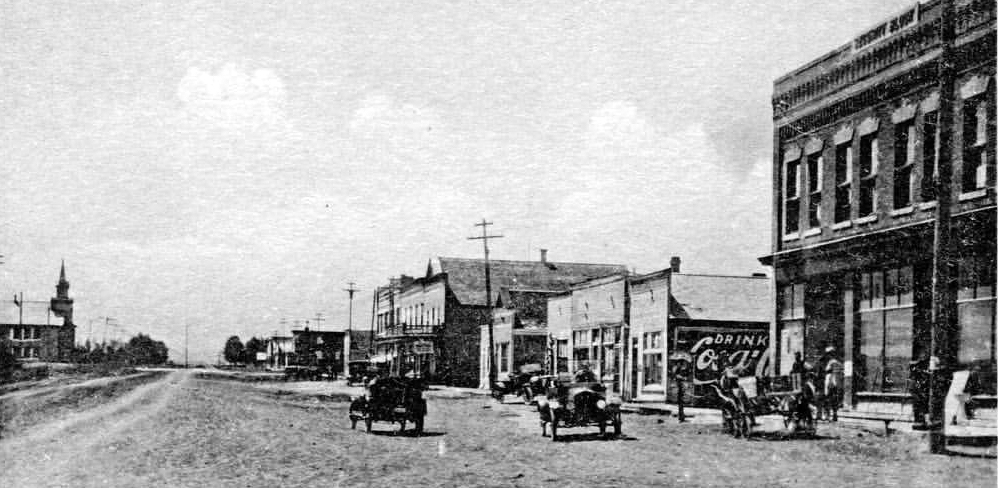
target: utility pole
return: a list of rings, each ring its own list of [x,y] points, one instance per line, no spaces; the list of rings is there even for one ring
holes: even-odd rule
[[[354,294],[359,290],[355,288],[355,282],[349,282],[348,287],[343,290],[348,292],[349,299],[348,312],[348,327],[344,339],[344,375],[349,377],[350,373],[349,368],[352,325],[352,305]]]
[[[938,155],[935,187],[937,202],[935,212],[932,277],[931,342],[929,401],[930,431],[929,435],[930,453],[945,453],[946,442],[944,430],[945,422],[945,398],[947,394],[956,357],[956,299],[954,285],[955,273],[951,217],[952,186],[953,120],[955,82],[954,29],[954,0],[943,0],[938,33],[941,45],[937,68],[939,94],[937,135]]]
[[[468,240],[482,240],[485,260],[485,283],[486,287],[487,321],[488,338],[489,342],[488,347],[488,376],[489,384],[485,387],[489,387],[496,381],[496,368],[494,351],[493,318],[493,312],[490,271],[488,240],[491,239],[502,238],[502,235],[488,235],[487,227],[494,224],[483,218],[481,222],[473,225],[482,228],[482,236],[468,237]]]
[[[316,331],[322,330],[321,329],[321,322],[327,320],[322,317],[323,314],[321,312],[317,312],[315,317],[311,320],[314,320],[316,324]]]
[[[374,356],[374,348],[375,326],[377,319],[377,305],[378,305],[382,288],[377,286],[374,292],[374,297],[372,301],[372,309],[370,329],[369,333],[368,356],[369,359]]]

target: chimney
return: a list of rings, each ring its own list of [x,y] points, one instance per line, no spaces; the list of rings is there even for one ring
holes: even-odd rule
[[[672,272],[676,273],[680,273],[681,259],[677,256],[673,256],[670,260],[670,268]]]
[[[546,249],[540,249],[540,259],[541,263],[547,263],[547,254],[548,250]]]

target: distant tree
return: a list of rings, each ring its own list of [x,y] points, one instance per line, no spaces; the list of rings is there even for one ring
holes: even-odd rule
[[[164,342],[154,340],[148,336],[141,333],[136,336],[132,337],[124,347],[125,353],[132,364],[158,365],[163,364],[168,360],[168,349]]]
[[[243,361],[245,349],[244,346],[238,336],[231,336],[226,341],[223,354],[226,361],[231,364],[235,364]]]
[[[263,340],[256,337],[253,337],[245,343],[244,356],[244,362],[248,364],[255,364],[257,361],[257,352],[265,352],[266,348],[266,344]]]

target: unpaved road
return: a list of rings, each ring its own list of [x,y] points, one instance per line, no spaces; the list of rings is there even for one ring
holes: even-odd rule
[[[995,486],[995,460],[929,456],[919,440],[901,435],[885,438],[869,433],[821,424],[819,440],[738,440],[722,434],[713,426],[683,424],[653,416],[625,415],[623,440],[598,440],[591,430],[565,430],[567,441],[554,443],[540,436],[534,413],[524,405],[499,405],[489,398],[431,392],[425,437],[393,436],[395,427],[377,423],[374,435],[350,430],[344,398],[330,397],[315,398],[273,387],[178,371],[112,399],[108,403],[55,418],[0,440],[0,487],[82,486],[176,486],[180,487],[251,486],[456,486],[836,486]]]

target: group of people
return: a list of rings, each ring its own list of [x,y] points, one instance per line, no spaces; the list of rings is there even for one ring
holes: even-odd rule
[[[813,365],[804,361],[801,352],[795,352],[795,360],[791,369],[791,379],[793,383],[793,389],[802,391],[812,404],[817,407],[817,414],[814,420],[826,420],[834,422],[838,420],[838,411],[842,404],[842,398],[844,375],[844,365],[838,358],[834,347],[828,346],[821,358],[817,368]]]

